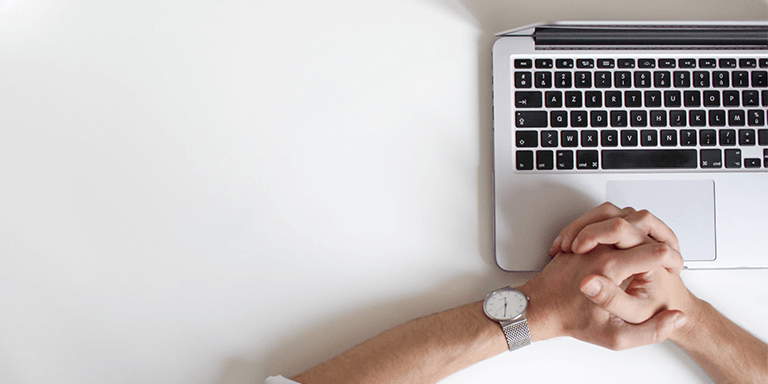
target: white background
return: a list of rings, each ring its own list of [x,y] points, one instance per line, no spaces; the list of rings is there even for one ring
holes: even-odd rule
[[[531,275],[503,273],[495,267],[492,244],[490,58],[494,32],[535,22],[565,19],[767,19],[768,3],[756,0],[485,1],[463,0],[192,1],[0,0],[0,383],[260,383],[270,374],[294,375],[404,321],[483,298],[492,288],[523,283]],[[711,380],[671,343],[616,353],[570,339],[556,339],[493,358],[447,379],[446,383],[572,382],[697,383]],[[768,270],[682,272],[690,289],[758,336],[768,339]]]

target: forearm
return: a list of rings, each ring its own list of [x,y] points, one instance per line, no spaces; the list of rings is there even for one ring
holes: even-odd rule
[[[672,336],[672,340],[679,346],[712,376],[719,383],[768,383],[768,345],[727,319],[708,303],[697,298],[689,314],[689,320],[685,327]]]
[[[498,323],[491,321],[484,315],[481,301],[411,321],[374,337],[339,356],[308,371],[293,379],[303,384],[329,383],[433,383],[455,372],[507,350],[507,343]]]

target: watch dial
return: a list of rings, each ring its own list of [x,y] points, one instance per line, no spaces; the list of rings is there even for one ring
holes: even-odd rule
[[[520,291],[514,290],[499,290],[491,295],[486,301],[484,306],[486,314],[490,317],[496,320],[511,320],[523,313],[527,306],[527,298]]]

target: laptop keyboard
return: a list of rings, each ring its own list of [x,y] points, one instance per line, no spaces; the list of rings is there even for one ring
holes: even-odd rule
[[[634,58],[626,57],[512,57],[514,140],[516,169],[522,172],[590,172],[638,170],[768,171],[768,58],[752,56],[695,57],[676,58],[663,56]]]

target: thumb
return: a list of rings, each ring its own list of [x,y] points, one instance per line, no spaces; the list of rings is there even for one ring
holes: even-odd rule
[[[640,324],[620,323],[614,332],[611,338],[609,348],[615,350],[622,350],[650,344],[661,343],[671,336],[674,331],[684,325],[686,321],[686,317],[683,312],[676,310],[666,310],[657,314],[650,319]]]

